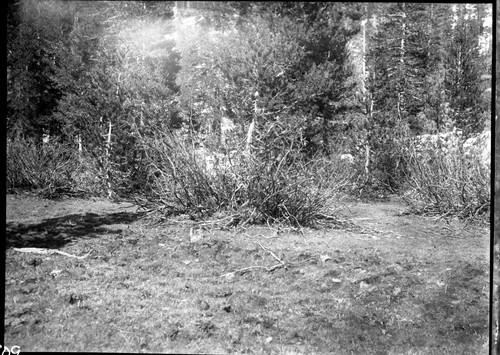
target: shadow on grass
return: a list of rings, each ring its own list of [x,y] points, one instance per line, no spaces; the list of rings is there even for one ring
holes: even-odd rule
[[[6,223],[6,248],[13,247],[21,247],[60,248],[76,238],[89,237],[93,238],[105,234],[117,234],[122,232],[105,228],[106,225],[121,224],[129,224],[141,218],[144,214],[143,212],[132,213],[126,212],[118,212],[99,215],[94,213],[77,214],[73,214],[61,217],[46,219],[40,223],[28,224]]]

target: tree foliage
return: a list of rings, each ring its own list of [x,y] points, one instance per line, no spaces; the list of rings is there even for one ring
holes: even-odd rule
[[[325,14],[320,16],[303,4],[289,6],[280,3],[271,5],[271,11],[263,11],[259,4],[245,10],[247,15],[228,28],[216,31],[200,27],[194,29],[180,40],[181,68],[177,80],[180,90],[180,99],[186,121],[191,129],[218,134],[221,118],[229,116],[240,128],[240,139],[244,136],[245,129],[257,114],[258,132],[266,131],[266,126],[291,114],[300,113],[308,117],[301,129],[308,140],[310,150],[329,150],[328,138],[334,128],[333,121],[352,104],[349,100],[354,86],[350,79],[347,42],[356,31],[342,24],[343,16],[330,4],[322,4],[323,8],[315,9]],[[318,141],[318,147],[314,147],[314,141]]]
[[[129,190],[130,185],[140,186],[147,173],[140,139],[171,130],[191,144],[202,139],[213,152],[239,149],[251,135],[251,148],[256,158],[279,160],[281,147],[271,147],[277,142],[297,148],[297,158],[307,159],[320,154],[328,156],[343,152],[372,151],[365,164],[365,174],[378,174],[377,179],[394,187],[401,164],[395,138],[445,131],[457,126],[467,135],[476,133],[488,126],[491,60],[491,46],[485,50],[484,43],[492,40],[484,21],[490,14],[488,5],[393,3],[382,4],[307,2],[128,2],[46,1],[23,0],[8,5],[7,20],[7,131],[9,139],[32,138],[40,144],[43,135],[76,146],[77,141],[91,154],[108,182]],[[288,136],[283,141],[275,138],[283,134]],[[229,121],[234,129],[224,128]]]
[[[485,95],[487,91],[488,65],[491,61],[491,56],[480,54],[480,42],[487,33],[483,27],[487,8],[462,5],[402,3],[378,4],[370,10],[366,19],[370,25],[367,37],[369,42],[367,53],[367,99],[370,103],[368,112],[367,143],[372,149],[373,168],[383,172],[387,184],[393,187],[395,182],[403,180],[399,173],[404,172],[396,153],[397,139],[415,135],[447,131],[455,127],[463,130],[465,136],[480,132],[488,125],[490,99]]]

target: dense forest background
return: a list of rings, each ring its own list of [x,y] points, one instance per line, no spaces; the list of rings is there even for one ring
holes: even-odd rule
[[[254,157],[279,160],[284,147],[293,147],[294,159],[305,160],[348,153],[356,160],[362,185],[394,192],[402,188],[405,162],[401,157],[403,140],[417,136],[459,131],[465,139],[491,128],[492,88],[492,5],[486,4],[268,2],[43,1],[23,0],[8,3],[7,70],[7,133],[9,155],[19,154],[16,165],[26,164],[26,143],[36,151],[51,149],[53,172],[63,170],[59,162],[69,154],[78,154],[81,172],[76,178],[81,188],[97,185],[101,192],[110,195],[144,193],[151,171],[151,146],[169,137],[188,151],[202,148],[212,153],[227,156],[241,150],[251,151]],[[11,168],[8,180],[11,188],[27,185],[42,185],[39,172],[28,178]]]

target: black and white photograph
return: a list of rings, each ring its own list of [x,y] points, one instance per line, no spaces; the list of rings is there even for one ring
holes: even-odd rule
[[[6,215],[3,355],[30,352],[88,352],[190,354],[365,354],[376,355],[479,354],[500,355],[499,315],[500,215],[494,216],[490,196],[500,189],[500,168],[494,172],[491,148],[495,140],[498,88],[497,7],[499,2],[378,2],[10,0],[6,2],[7,104],[5,126],[6,168]]]

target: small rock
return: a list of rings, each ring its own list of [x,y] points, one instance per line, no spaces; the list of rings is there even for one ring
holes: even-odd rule
[[[199,306],[201,310],[207,310],[211,307],[210,306],[207,301],[202,300],[199,302]]]
[[[335,269],[334,270],[330,270],[323,275],[323,277],[333,277],[335,278],[341,275],[341,270]]]
[[[193,228],[191,228],[190,231],[190,241],[191,243],[195,243],[199,241],[203,238],[203,234],[196,234],[193,230]]]
[[[55,270],[51,271],[50,275],[55,278],[63,271],[61,270],[57,269],[59,270]]]
[[[268,337],[268,339],[267,337],[265,341],[266,343],[267,344],[268,344],[272,342],[273,338],[272,337]]]
[[[400,273],[405,270],[404,269],[403,267],[397,264],[392,264],[387,267],[387,271],[391,273],[396,273],[396,274]]]
[[[327,255],[321,255],[320,258],[323,264],[327,261],[332,259],[331,258],[331,257]]]

